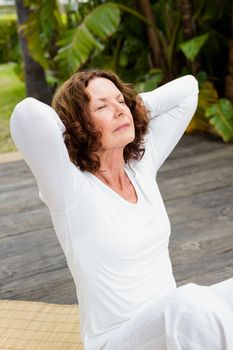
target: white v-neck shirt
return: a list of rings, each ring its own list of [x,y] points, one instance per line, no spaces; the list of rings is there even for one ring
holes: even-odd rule
[[[85,350],[99,350],[104,347],[110,336],[122,325],[129,320],[149,303],[160,295],[176,287],[168,250],[168,245],[171,229],[169,220],[156,180],[157,171],[171,152],[185,131],[196,109],[198,94],[198,85],[194,76],[188,75],[172,81],[150,92],[140,94],[151,113],[149,131],[145,137],[145,153],[141,161],[132,161],[125,165],[125,170],[137,193],[137,203],[130,203],[89,172],[83,172],[70,161],[63,138],[64,126],[57,114],[52,108],[32,98],[27,98],[17,105],[10,120],[11,135],[16,145],[31,169],[37,181],[40,197],[49,208],[55,231],[64,252],[75,283],[80,307],[80,327],[82,340]]]

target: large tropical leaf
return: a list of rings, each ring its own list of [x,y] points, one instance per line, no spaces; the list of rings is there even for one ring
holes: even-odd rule
[[[192,39],[186,41],[180,44],[179,46],[182,51],[187,59],[194,61],[196,57],[207,40],[209,36],[209,33],[206,33],[206,34],[198,36]]]
[[[76,28],[65,32],[62,36],[58,43],[60,48],[56,57],[56,59],[60,64],[61,69],[67,74],[71,74],[87,61],[90,55],[95,49],[100,50],[104,48],[103,42],[116,31],[120,22],[120,10],[115,4],[110,3],[104,4],[97,7],[85,17],[82,23]]]
[[[186,130],[187,133],[191,133],[195,131],[206,131],[210,132],[210,124],[208,119],[206,118],[205,113],[206,109],[216,103],[218,99],[218,94],[212,82],[205,80],[200,85],[199,97],[198,102],[198,106],[195,114],[191,121]]]
[[[47,58],[45,55],[45,51],[41,43],[41,36],[39,32],[39,30],[34,30],[35,28],[30,31],[28,26],[27,35],[26,33],[28,44],[28,48],[30,53],[34,60],[38,62],[43,68],[47,69],[49,65],[49,63]],[[24,25],[20,28],[24,29],[25,28]]]
[[[230,101],[226,99],[219,99],[217,103],[214,104],[206,109],[206,117],[209,118],[210,122],[214,127],[218,133],[223,139],[226,142],[232,139],[233,139],[233,109],[232,105]]]
[[[140,93],[153,90],[158,87],[161,83],[163,79],[163,74],[162,70],[158,68],[159,69],[152,69],[149,73],[145,75],[143,81],[136,83],[135,87],[137,91],[138,92]]]
[[[46,69],[49,65],[47,50],[47,46],[52,44],[52,42],[57,33],[63,29],[61,14],[59,10],[58,0],[42,0],[38,2],[34,0],[25,0],[24,2],[27,7],[31,10],[28,19],[24,24],[20,26],[20,30],[22,30],[24,34],[27,38],[28,46],[31,56]]]

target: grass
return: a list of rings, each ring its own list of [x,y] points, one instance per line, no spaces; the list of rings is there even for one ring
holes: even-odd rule
[[[18,78],[14,71],[15,63],[8,63],[0,65],[0,79],[1,83],[0,88],[0,153],[8,152],[12,151],[16,151],[16,148],[11,138],[9,130],[9,120],[12,112],[16,104],[26,96],[25,87],[24,83]]]

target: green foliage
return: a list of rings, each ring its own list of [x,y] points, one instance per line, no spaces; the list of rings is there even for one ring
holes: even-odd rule
[[[149,47],[146,35],[146,30],[145,23],[147,23],[146,19],[139,13],[133,9],[133,5],[129,8],[131,2],[127,2],[128,7],[122,4],[124,1],[115,1],[114,3],[121,11],[121,20],[116,31],[105,43],[103,50],[95,50],[84,65],[80,68],[97,67],[105,69],[109,69],[116,72],[124,80],[132,83],[141,82],[143,81],[145,76],[151,68],[150,65],[150,56]],[[131,0],[132,5],[135,2]]]
[[[166,66],[164,67],[164,71],[170,79],[173,75],[177,75],[176,65],[174,64],[174,60],[176,53],[176,49],[178,45],[180,38],[181,23],[181,19],[179,14],[174,7],[174,3],[163,0],[158,0],[154,7],[154,11],[157,27],[156,25],[156,29],[166,62]]]
[[[160,69],[152,69],[149,73],[145,75],[143,81],[136,83],[135,86],[136,89],[139,93],[153,90],[158,87],[161,83],[163,79],[163,71]]]
[[[15,63],[7,63],[9,64],[4,64],[0,65],[0,78],[1,82],[0,105],[0,120],[7,119],[8,119],[16,103],[25,96],[25,87],[22,81],[20,81],[15,73],[14,69],[15,67]]]
[[[88,60],[90,56],[95,50],[99,51],[104,49],[103,42],[116,31],[120,21],[120,10],[113,4],[104,4],[95,8],[92,12],[87,15],[83,21],[77,28],[66,31],[62,36],[58,43],[60,48],[56,57],[56,59],[60,64],[61,70],[67,74],[71,74],[78,69]]]
[[[69,3],[65,8],[65,13],[60,11],[57,0],[53,0],[49,2],[45,0],[39,3],[34,0],[27,0],[26,4],[31,8],[31,13],[27,21],[21,28],[27,37],[30,51],[33,58],[37,61],[54,76],[54,81],[65,79],[72,73],[83,65],[93,54],[104,49],[104,44],[109,37],[114,33],[119,25],[120,19],[120,10],[113,4],[105,4],[92,8],[89,3],[79,5],[79,15],[69,7]],[[86,6],[91,11],[86,14]]]
[[[206,74],[205,72],[200,72],[199,77],[198,75],[200,88],[199,89],[199,97],[197,109],[195,115],[192,119],[187,129],[187,132],[190,133],[197,130],[210,132],[210,127],[209,122],[206,117],[205,114],[207,109],[215,103],[217,102],[218,98],[218,94],[214,86],[210,81],[206,80],[207,79]]]
[[[194,38],[186,41],[180,44],[180,47],[182,51],[188,60],[194,61],[201,49],[208,39],[209,35],[209,33],[207,33],[202,35],[201,35]]]
[[[0,79],[1,83],[0,102],[0,152],[7,152],[12,151],[16,149],[11,139],[9,129],[9,119],[15,105],[26,96],[25,87],[22,81],[20,81],[14,71],[15,65],[13,62],[8,64],[4,64],[0,65]]]
[[[200,91],[199,96],[198,107],[194,117],[191,122],[189,126],[187,131],[191,132],[195,130],[201,130],[210,132],[220,136],[225,142],[233,139],[233,108],[229,100],[225,99],[218,99],[218,94],[213,84],[210,81],[206,80],[200,84]]]
[[[219,99],[217,103],[214,104],[206,109],[206,117],[209,118],[211,124],[216,130],[218,134],[222,137],[224,141],[229,141],[233,139],[233,109],[232,105],[229,100],[225,99]]]
[[[18,61],[20,58],[20,51],[19,46],[17,29],[16,20],[17,19],[12,16],[0,16],[0,34],[1,32],[0,39],[0,63],[3,63],[11,61]]]
[[[28,40],[28,46],[33,58],[45,68],[54,68],[53,62],[51,59],[57,52],[56,42],[59,34],[62,30],[64,26],[62,18],[59,9],[57,0],[43,0],[39,2],[33,0],[28,0],[24,3],[31,10],[28,19],[20,28]]]
[[[187,36],[184,25],[184,19],[179,11],[175,0],[159,0],[151,1],[151,6],[156,23],[148,23],[148,19],[144,18],[138,10],[136,0],[129,0],[126,7],[124,0],[117,0],[113,3],[108,0],[97,0],[84,2],[70,1],[61,9],[57,0],[40,0],[24,0],[32,12],[24,28],[32,56],[45,67],[50,80],[55,85],[78,69],[96,67],[113,70],[124,80],[135,84],[139,92],[153,89],[162,83],[178,76],[191,73],[198,78],[200,85],[199,103],[196,114],[189,126],[189,131],[198,130],[215,131],[224,139],[229,139],[230,131],[233,122],[231,118],[226,117],[230,128],[224,128],[221,122],[216,122],[220,117],[220,112],[213,117],[208,117],[208,113],[224,94],[224,83],[228,54],[228,41],[231,34],[232,10],[232,0],[193,0],[191,18],[189,25],[186,20],[186,28],[190,25],[191,33]],[[151,43],[148,39],[148,26],[155,31],[161,48],[163,65],[162,70],[154,66],[152,55]],[[228,108],[224,107],[221,111],[228,114]]]

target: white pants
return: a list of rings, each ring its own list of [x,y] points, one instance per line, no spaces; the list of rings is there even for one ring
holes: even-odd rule
[[[111,338],[104,350],[233,350],[233,278],[227,280],[211,286],[206,287],[197,285],[192,283],[179,287],[162,297],[151,303],[139,314],[128,322],[122,325]]]

